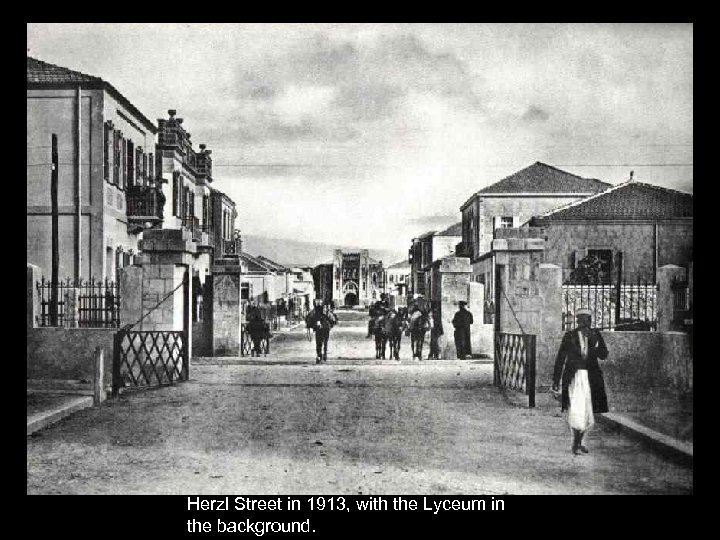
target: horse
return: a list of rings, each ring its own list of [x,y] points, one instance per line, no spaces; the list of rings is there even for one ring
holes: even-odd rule
[[[410,322],[409,327],[411,342],[411,346],[413,354],[413,360],[416,356],[420,360],[422,360],[422,351],[424,343],[425,335],[430,329],[431,327],[428,315],[426,312],[421,311],[419,316]]]
[[[390,345],[390,358],[394,358],[395,360],[399,360],[399,356],[402,334],[407,327],[407,308],[400,308],[395,316],[387,316],[384,327],[385,334]]]
[[[269,324],[263,319],[259,310],[254,310],[248,314],[247,329],[252,342],[251,356],[255,356],[259,357],[262,351],[266,356],[269,351],[269,343],[270,331]]]
[[[384,325],[386,314],[379,314],[371,319],[371,323],[372,335],[374,336],[375,344],[376,359],[385,359],[387,340],[387,336],[384,330]]]

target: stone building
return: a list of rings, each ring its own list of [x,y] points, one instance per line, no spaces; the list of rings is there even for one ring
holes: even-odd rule
[[[385,290],[389,296],[393,298],[395,306],[405,304],[407,299],[411,268],[408,260],[406,260],[388,266],[385,270]]]
[[[491,263],[491,243],[496,229],[519,227],[533,217],[561,206],[581,200],[601,192],[612,186],[608,183],[595,179],[583,178],[540,162],[536,163],[482,189],[471,196],[460,208],[462,215],[462,239],[457,255],[471,258],[473,281],[484,283],[491,288],[493,284],[493,267]]]
[[[50,187],[51,165],[51,135],[56,134],[58,139],[59,277],[77,280],[93,277],[114,280],[118,269],[131,263],[143,230],[159,226],[163,219],[163,204],[156,178],[156,126],[110,83],[100,78],[27,57],[27,262],[41,268],[44,275],[49,275],[51,266],[51,208]]]
[[[462,239],[461,232],[461,223],[457,223],[441,231],[430,231],[412,240],[412,245],[409,251],[410,277],[408,295],[418,295],[427,296],[430,292],[430,268],[433,262],[455,254],[456,246]]]
[[[368,250],[363,250],[348,252],[337,249],[334,252],[332,262],[316,266],[313,272],[316,295],[325,301],[333,301],[336,305],[352,307],[357,306],[365,307],[379,299],[381,294],[385,291],[385,277],[382,261],[378,261],[370,257]]]
[[[603,275],[610,282],[616,279],[621,255],[623,279],[631,282],[638,280],[656,283],[658,268],[670,264],[681,266],[687,269],[693,260],[693,198],[691,194],[632,180],[612,187],[594,196],[533,217],[528,224],[540,228],[545,239],[544,261],[558,265],[563,269],[563,281],[567,281],[578,262],[588,255],[593,255],[601,261]]]

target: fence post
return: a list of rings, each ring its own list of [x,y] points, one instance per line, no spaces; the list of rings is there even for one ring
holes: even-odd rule
[[[120,348],[123,331],[117,331],[114,336],[112,368],[112,398],[118,398],[121,379]]]
[[[188,332],[183,330],[182,334],[184,343],[182,350],[183,360],[183,366],[184,380],[187,381],[189,380],[189,368],[188,341]]]
[[[95,348],[94,363],[94,403],[97,405],[106,399],[106,396],[104,384],[104,348],[100,346]]]
[[[615,317],[614,326],[618,324],[620,320],[621,306],[621,295],[623,268],[623,253],[619,251],[617,255],[618,261],[617,267],[618,267],[616,286],[616,294]]]
[[[526,382],[529,404],[530,409],[535,407],[536,379],[536,335],[528,335],[527,338],[526,352],[527,356],[527,378]]]

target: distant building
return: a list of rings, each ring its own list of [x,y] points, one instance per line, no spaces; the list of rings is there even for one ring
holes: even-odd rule
[[[391,265],[385,269],[385,290],[387,294],[395,299],[395,305],[404,305],[407,298],[410,279],[410,275],[411,269],[409,261],[405,260]]]
[[[462,215],[462,241],[458,247],[458,256],[470,257],[474,281],[485,283],[487,287],[492,287],[494,269],[491,262],[491,244],[496,229],[519,227],[532,217],[554,209],[586,198],[608,189],[611,185],[596,179],[583,178],[540,162],[536,163],[476,192],[460,208]]]
[[[331,301],[340,306],[367,306],[372,302],[378,300],[385,289],[385,277],[382,262],[371,258],[368,250],[362,250],[350,252],[344,252],[338,249],[334,251],[332,262],[316,266],[313,272],[317,297],[327,301]]]
[[[545,242],[544,261],[562,266],[564,282],[569,279],[578,262],[591,254],[600,261],[602,278],[606,283],[616,280],[621,255],[623,279],[633,283],[636,279],[656,283],[657,268],[670,264],[686,267],[693,261],[693,195],[645,183],[631,181],[616,186],[584,200],[575,202],[532,218],[529,225],[541,228]]]
[[[461,240],[461,223],[457,223],[441,231],[430,231],[412,240],[412,245],[409,251],[410,279],[408,294],[426,296],[429,292],[430,268],[433,262],[455,253],[456,246]]]

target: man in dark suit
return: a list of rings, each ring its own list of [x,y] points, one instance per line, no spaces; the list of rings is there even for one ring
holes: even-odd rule
[[[588,453],[587,449],[583,444],[583,437],[594,423],[594,414],[609,411],[603,376],[597,359],[607,359],[608,351],[601,333],[596,329],[591,328],[592,314],[589,309],[580,309],[576,311],[577,328],[564,334],[555,362],[552,389],[556,394],[562,381],[562,392],[561,397],[562,411],[568,410],[568,421],[573,435],[572,450],[573,454]]]
[[[470,331],[470,327],[473,323],[473,316],[471,312],[466,309],[467,301],[458,301],[459,309],[455,314],[452,323],[455,329],[454,334],[457,356],[458,359],[464,359],[468,356],[472,356]]]
[[[306,326],[313,329],[315,333],[316,343],[316,364],[323,362],[327,363],[327,347],[331,328],[337,323],[337,318],[330,308],[329,304],[324,304],[317,300],[315,307],[308,315],[306,319]]]

